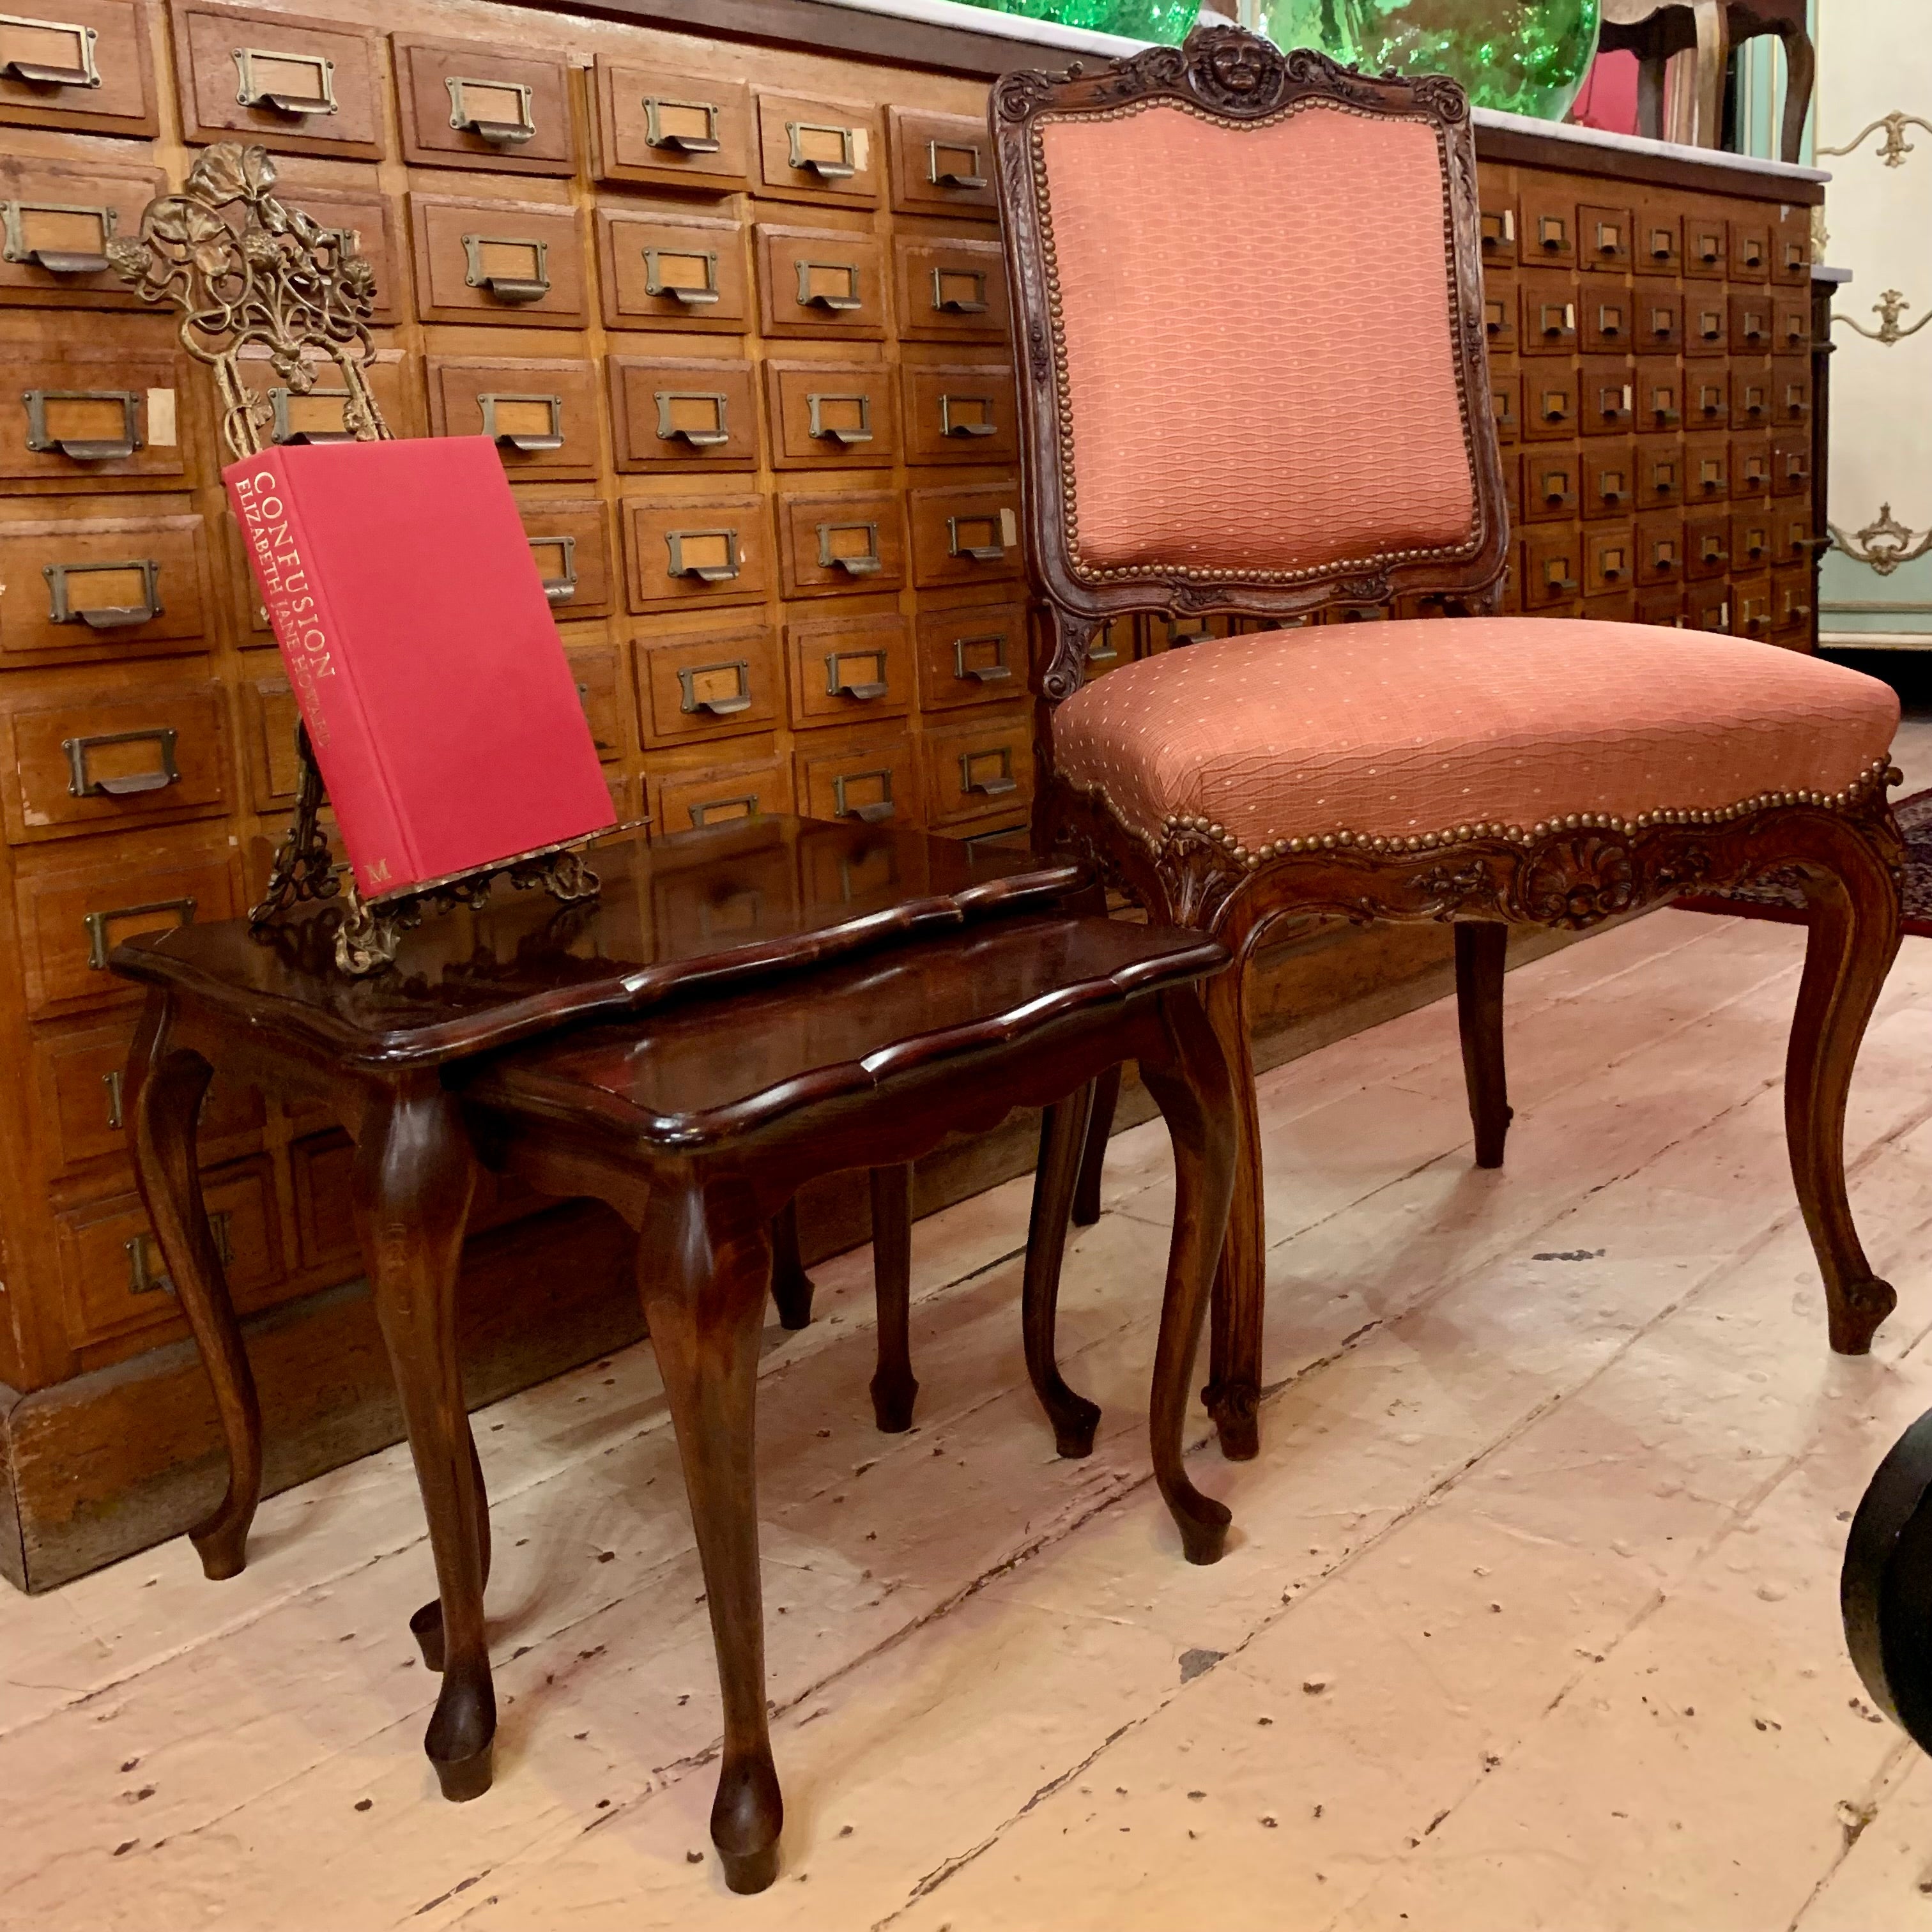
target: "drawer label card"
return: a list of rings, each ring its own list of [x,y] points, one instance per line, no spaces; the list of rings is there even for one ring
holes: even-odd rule
[[[146,392],[147,442],[154,447],[175,447],[178,441],[176,391],[171,388],[150,388]]]

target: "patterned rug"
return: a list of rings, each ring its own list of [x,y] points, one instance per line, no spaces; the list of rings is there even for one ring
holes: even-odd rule
[[[1903,892],[1903,930],[1908,934],[1932,938],[1932,789],[1912,794],[1894,806],[1894,814],[1907,843],[1908,854]],[[1802,900],[1793,889],[1768,884],[1743,888],[1732,893],[1689,896],[1673,902],[1679,909],[1800,924],[1806,922]]]

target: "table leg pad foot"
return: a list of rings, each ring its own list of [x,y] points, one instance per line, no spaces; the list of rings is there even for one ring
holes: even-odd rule
[[[425,1666],[432,1672],[441,1672],[444,1666],[444,1637],[440,1599],[432,1599],[413,1613],[410,1620],[410,1628],[417,1642]]]
[[[245,1568],[248,1523],[218,1515],[189,1532],[190,1540],[202,1563],[205,1576],[210,1580],[224,1580],[240,1574]]]
[[[452,1803],[463,1803],[478,1797],[490,1790],[494,1774],[494,1742],[467,1758],[451,1760],[431,1759],[443,1798]]]
[[[728,1888],[736,1894],[752,1894],[761,1892],[772,1885],[778,1874],[779,1858],[778,1845],[775,1843],[756,1850],[742,1853],[731,1853],[718,1848]]]
[[[874,1378],[870,1387],[877,1429],[882,1433],[898,1433],[907,1432],[912,1426],[915,1402],[920,1384],[909,1376],[902,1379],[880,1372]]]
[[[1176,1523],[1180,1532],[1185,1557],[1190,1563],[1204,1566],[1217,1562],[1223,1555],[1232,1515],[1226,1507],[1207,1497],[1197,1497],[1193,1510],[1187,1514],[1176,1514]]]

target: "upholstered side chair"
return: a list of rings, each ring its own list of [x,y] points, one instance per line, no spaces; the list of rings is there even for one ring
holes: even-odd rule
[[[1035,667],[1041,770],[1036,839],[1088,857],[1155,918],[1213,933],[1234,956],[1208,998],[1243,1099],[1234,1208],[1214,1305],[1208,1402],[1230,1456],[1256,1453],[1264,1269],[1263,1215],[1244,968],[1268,926],[1288,914],[1454,922],[1460,1021],[1479,1162],[1499,1164],[1508,1119],[1500,1029],[1504,941],[1512,922],[1576,930],[1689,889],[1720,890],[1772,872],[1802,886],[1810,928],[1786,1072],[1786,1132],[1797,1192],[1827,1290],[1832,1346],[1861,1353],[1896,1298],[1865,1262],[1846,1204],[1842,1129],[1855,1054],[1898,942],[1900,839],[1885,798],[1898,704],[1885,685],[1810,657],[1744,640],[1633,623],[1497,617],[1510,534],[1486,381],[1474,141],[1465,94],[1445,78],[1370,77],[1226,27],[1116,64],[1003,77],[990,106],[1020,366],[1026,550],[1048,622]],[[1269,620],[1279,627],[1194,644],[1083,680],[1096,632],[1132,610]],[[1448,615],[1360,626],[1323,621],[1407,596],[1440,600]]]

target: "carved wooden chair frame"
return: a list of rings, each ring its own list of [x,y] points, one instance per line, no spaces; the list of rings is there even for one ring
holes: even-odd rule
[[[1208,932],[1229,946],[1234,964],[1208,988],[1208,1006],[1242,1096],[1234,1206],[1214,1308],[1208,1402],[1226,1454],[1256,1453],[1264,1268],[1258,1139],[1246,1004],[1246,964],[1267,928],[1288,915],[1454,922],[1461,1035],[1479,1165],[1499,1166],[1508,1118],[1500,1026],[1505,942],[1510,923],[1576,930],[1689,890],[1721,891],[1773,874],[1801,888],[1810,908],[1810,937],[1786,1066],[1786,1122],[1796,1190],[1825,1281],[1833,1348],[1862,1353],[1896,1298],[1867,1264],[1848,1210],[1842,1154],[1844,1109],[1856,1052],[1898,943],[1902,843],[1886,800],[1882,761],[1845,792],[1766,794],[1713,810],[1656,810],[1630,822],[1588,813],[1550,824],[1450,825],[1419,838],[1358,838],[1346,830],[1249,851],[1215,823],[1181,817],[1148,838],[1127,830],[1101,794],[1077,790],[1052,768],[1052,712],[1079,688],[1095,634],[1111,616],[1128,612],[1288,619],[1330,608],[1378,605],[1408,592],[1486,613],[1500,599],[1508,538],[1502,472],[1487,397],[1474,142],[1466,94],[1448,79],[1365,76],[1309,51],[1286,52],[1239,28],[1218,27],[1094,70],[1009,74],[994,86],[991,108],[1012,310],[1020,334],[1020,412],[1028,570],[1048,614],[1036,674],[1040,784],[1034,814],[1037,849],[1076,854],[1156,917]],[[1447,186],[1452,335],[1477,510],[1466,550],[1419,560],[1396,555],[1294,578],[1149,567],[1112,572],[1082,564],[1071,512],[1072,454],[1059,291],[1040,128],[1046,119],[1106,117],[1140,103],[1167,102],[1228,127],[1280,118],[1308,100],[1341,103],[1358,114],[1422,121],[1436,131]],[[1109,1124],[1101,1107],[1091,1132],[1102,1142]]]

